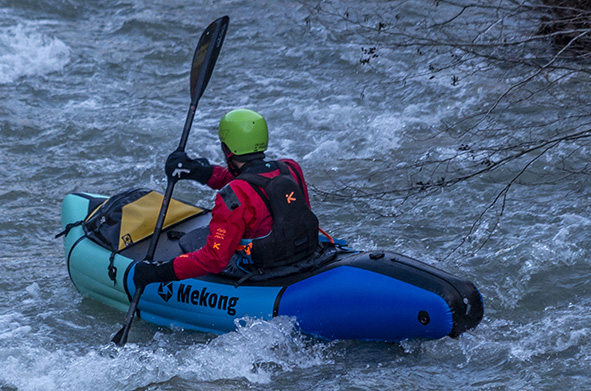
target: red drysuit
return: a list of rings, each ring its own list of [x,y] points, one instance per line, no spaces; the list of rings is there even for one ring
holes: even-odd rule
[[[215,203],[209,228],[209,235],[205,246],[194,252],[182,255],[174,259],[173,264],[175,274],[180,280],[202,276],[211,273],[218,273],[225,269],[238,247],[241,240],[258,238],[267,235],[271,230],[273,222],[267,206],[262,199],[248,182],[236,178],[223,166],[214,166],[213,174],[207,184],[211,188],[217,190],[223,189],[216,195]],[[273,177],[279,175],[279,169],[275,169],[266,162],[261,160],[247,163],[243,168],[243,172],[250,172],[268,177]],[[297,183],[303,188],[306,202],[310,207],[308,192],[301,168],[294,160],[282,159],[288,165],[291,174]]]

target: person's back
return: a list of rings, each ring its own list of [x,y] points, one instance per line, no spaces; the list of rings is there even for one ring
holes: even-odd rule
[[[219,273],[227,267],[231,259],[239,258],[257,268],[265,269],[297,262],[311,257],[317,244],[318,220],[311,211],[305,180],[300,166],[294,160],[264,161],[268,140],[267,122],[257,113],[243,108],[227,113],[220,122],[219,136],[226,159],[227,167],[213,166],[205,159],[191,159],[183,152],[173,152],[167,161],[166,172],[172,180],[193,179],[219,191],[216,197],[206,243],[201,249],[180,256],[169,262],[157,265],[143,262],[136,265],[134,281],[137,285],[196,277],[211,273]]]
[[[308,259],[314,255],[318,244],[318,220],[311,210],[308,199],[303,195],[308,193],[303,184],[302,177],[295,168],[296,162],[278,161],[264,164],[270,166],[276,166],[277,168],[272,175],[266,175],[256,171],[250,172],[246,169],[235,181],[246,181],[260,197],[272,218],[273,225],[270,231],[264,235],[256,235],[256,239],[249,242],[247,246],[248,251],[245,255],[249,257],[254,267],[260,270],[269,269],[292,264]]]

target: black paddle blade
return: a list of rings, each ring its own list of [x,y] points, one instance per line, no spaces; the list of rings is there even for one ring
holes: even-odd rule
[[[129,332],[129,328],[131,325],[130,323],[128,328],[126,324],[123,328],[119,330],[111,340],[111,342],[115,343],[116,345],[121,347],[125,345],[127,341],[127,337]]]
[[[196,48],[193,58],[190,81],[190,92],[193,105],[200,99],[209,81],[224,40],[229,22],[229,16],[223,16],[210,24],[203,33]]]
[[[138,288],[135,292],[133,297],[130,303],[130,306],[125,319],[125,323],[124,327],[115,334],[111,340],[114,343],[118,346],[123,346],[126,344],[133,319],[140,297],[143,292],[143,288]]]

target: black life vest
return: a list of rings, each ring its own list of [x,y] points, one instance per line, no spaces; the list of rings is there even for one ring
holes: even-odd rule
[[[317,249],[318,243],[318,219],[310,209],[305,199],[302,179],[294,168],[300,184],[296,183],[289,170],[287,163],[279,161],[273,162],[279,166],[280,174],[272,178],[250,173],[242,173],[236,178],[248,182],[259,195],[267,206],[273,220],[271,232],[267,236],[252,240],[250,248],[251,256],[254,266],[261,269],[267,269],[294,264],[311,258]]]

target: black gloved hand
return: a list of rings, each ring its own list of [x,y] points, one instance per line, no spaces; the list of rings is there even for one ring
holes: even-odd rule
[[[145,261],[139,262],[135,265],[134,282],[137,288],[144,287],[148,284],[155,282],[164,282],[177,281],[178,279],[174,271],[173,264],[173,260],[170,261],[157,263]]]
[[[213,167],[206,158],[193,159],[189,158],[185,152],[181,151],[175,151],[169,155],[166,162],[165,169],[166,174],[171,180],[191,179],[195,180],[203,184],[207,184],[213,173]]]

